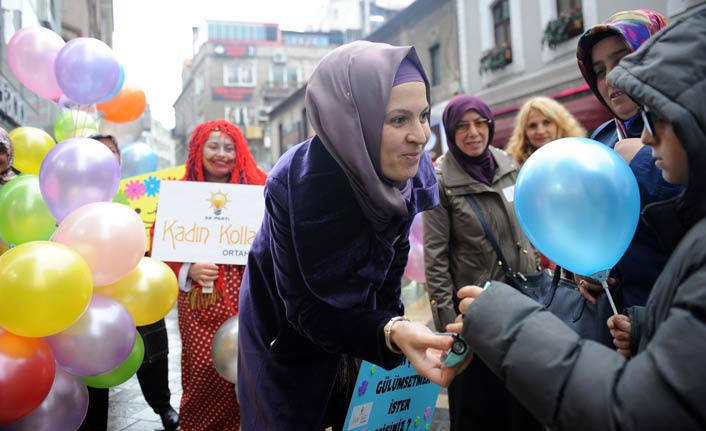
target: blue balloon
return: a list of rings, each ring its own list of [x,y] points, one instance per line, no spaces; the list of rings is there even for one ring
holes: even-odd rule
[[[564,138],[546,144],[536,151],[524,164],[517,177],[514,195],[514,204],[519,223],[532,244],[547,257],[568,270],[581,275],[589,275],[612,268],[622,257],[634,236],[640,213],[640,197],[637,182],[627,163],[613,150],[600,142],[584,138]]]
[[[121,148],[121,178],[126,178],[143,174],[155,171],[158,165],[158,159],[157,155],[147,144],[140,142],[131,143]]]
[[[124,69],[122,65],[118,65],[120,66],[120,73],[118,82],[113,90],[109,95],[102,99],[97,102],[98,103],[103,103],[108,101],[114,98],[120,91],[121,90],[125,80],[125,74]]]

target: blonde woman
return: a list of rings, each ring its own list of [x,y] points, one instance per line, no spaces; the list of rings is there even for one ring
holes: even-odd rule
[[[515,128],[507,146],[506,150],[521,167],[533,152],[547,143],[557,139],[568,137],[586,137],[586,131],[563,105],[551,98],[540,96],[528,99],[523,105],[517,115]],[[543,254],[539,253],[540,267],[555,269],[555,264],[548,259]]]
[[[529,157],[532,153],[545,144],[554,140],[567,137],[586,137],[586,130],[578,122],[559,102],[547,97],[539,96],[527,100],[518,112],[515,128],[506,149],[521,166]]]

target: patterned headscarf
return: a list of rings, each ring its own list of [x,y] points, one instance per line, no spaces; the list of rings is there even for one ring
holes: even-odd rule
[[[250,152],[247,142],[239,128],[226,120],[219,120],[201,123],[195,128],[190,141],[185,174],[182,180],[206,182],[203,170],[203,149],[210,134],[214,131],[219,131],[232,139],[235,145],[236,157],[229,183],[236,184],[264,185],[267,175],[257,165]]]
[[[616,35],[621,37],[630,51],[633,52],[654,34],[666,26],[666,18],[658,12],[646,9],[635,10],[618,12],[607,19],[602,23],[595,25],[584,32],[578,42],[576,54],[579,68],[585,80],[597,98],[610,110],[610,108],[597,89],[597,78],[593,70],[591,52],[596,43],[605,38]]]
[[[0,172],[0,186],[5,184],[16,177],[15,173],[12,168],[14,160],[14,147],[6,129],[0,128],[0,147],[3,147],[8,153],[8,167],[2,172]]]

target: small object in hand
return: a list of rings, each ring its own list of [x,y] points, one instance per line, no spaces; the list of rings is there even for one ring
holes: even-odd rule
[[[463,361],[469,351],[468,345],[463,337],[457,334],[453,335],[454,339],[451,348],[445,352],[443,352],[441,357],[441,361],[445,366],[449,367],[453,367]]]

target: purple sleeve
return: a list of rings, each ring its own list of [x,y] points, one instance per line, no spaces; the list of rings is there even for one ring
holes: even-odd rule
[[[270,231],[270,244],[275,272],[275,282],[278,294],[284,303],[287,319],[298,332],[327,351],[339,351],[361,358],[388,368],[396,366],[402,357],[389,351],[384,342],[383,328],[389,319],[402,313],[399,292],[402,273],[407,255],[403,252],[408,249],[408,242],[402,241],[390,269],[377,297],[379,302],[378,307],[370,308],[369,304],[356,304],[344,307],[336,307],[322,297],[322,292],[333,292],[330,288],[320,289],[307,283],[300,267],[292,232],[287,201],[287,188],[275,178],[270,178],[265,196],[268,226]],[[345,286],[345,288],[354,288],[357,286]],[[370,289],[366,285],[360,289]],[[322,237],[323,242],[328,238]]]

